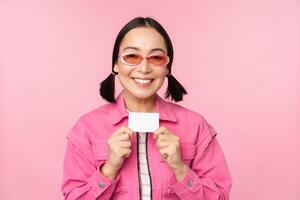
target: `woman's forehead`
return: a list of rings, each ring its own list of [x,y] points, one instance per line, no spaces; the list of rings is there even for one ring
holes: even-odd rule
[[[121,51],[125,49],[129,49],[130,48],[139,51],[150,51],[154,49],[159,50],[157,49],[161,49],[166,52],[167,50],[164,38],[153,28],[149,27],[139,27],[131,30],[126,34],[121,43],[120,48]]]

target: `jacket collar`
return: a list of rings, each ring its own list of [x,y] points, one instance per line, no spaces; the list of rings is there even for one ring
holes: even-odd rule
[[[110,111],[111,116],[112,124],[116,124],[120,122],[123,118],[128,117],[128,112],[125,107],[124,99],[123,94],[123,90],[118,96],[115,103],[112,103],[111,112]],[[158,111],[160,120],[170,121],[173,122],[177,122],[177,119],[175,114],[169,103],[161,98],[157,93],[156,95],[156,111],[157,113]]]

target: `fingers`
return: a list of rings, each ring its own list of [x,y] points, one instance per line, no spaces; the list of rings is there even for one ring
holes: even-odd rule
[[[171,156],[176,154],[178,148],[180,148],[180,138],[175,134],[170,131],[166,128],[165,127],[161,127],[154,131],[153,140],[154,138],[155,142],[157,147],[162,158],[166,160],[171,154]]]
[[[121,127],[115,131],[112,135],[113,136],[114,136],[126,133],[131,135],[133,132],[131,129],[125,126],[123,126]]]
[[[127,141],[120,141],[119,143],[118,141],[118,146],[123,148],[127,148],[131,149],[131,142]]]
[[[127,133],[123,133],[114,137],[119,141],[129,141],[131,138],[133,136]]]
[[[122,127],[121,127],[114,132],[107,141],[108,144],[110,148],[111,149],[115,152],[120,152],[121,149],[121,151],[124,149],[131,149],[131,139],[133,135],[133,131],[130,129],[124,126]]]
[[[112,137],[116,137],[119,140],[127,140],[132,139],[133,135],[133,131],[130,128],[123,126],[121,127],[112,134]]]
[[[167,150],[169,150],[167,148],[163,148],[159,150],[160,154],[163,155],[168,154]]]
[[[133,137],[133,131],[130,129],[124,126],[122,126],[113,133],[110,136],[107,141],[107,142],[109,149],[109,157],[108,159],[110,162],[113,167],[118,168],[123,165],[124,160],[130,156],[131,152],[131,140]]]
[[[130,156],[131,150],[132,149],[123,149],[124,152],[123,157],[124,158],[128,158]]]
[[[168,148],[166,147],[167,148],[163,148],[159,149],[160,155],[164,158],[166,159],[168,157],[169,153],[168,152]]]
[[[153,139],[156,140],[159,138],[160,138],[164,137],[161,135],[166,135],[170,134],[169,130],[167,128],[163,127],[160,127],[152,133],[155,133],[153,135]]]
[[[159,148],[164,148],[169,146],[171,144],[167,141],[163,141],[157,140],[156,142],[156,146]]]

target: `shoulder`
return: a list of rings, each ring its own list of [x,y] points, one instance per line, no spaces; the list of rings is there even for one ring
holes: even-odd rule
[[[89,133],[93,132],[98,129],[101,124],[106,123],[107,123],[110,117],[110,112],[112,105],[113,107],[112,103],[107,103],[105,104],[97,107],[91,110],[84,113],[79,117],[76,119],[71,128],[67,137],[70,139],[81,138],[85,138],[92,139],[89,137],[91,137]]]
[[[167,102],[170,106],[174,112],[179,123],[185,123],[183,124],[187,127],[194,127],[192,128],[199,130],[196,132],[198,132],[209,137],[213,137],[217,134],[214,128],[202,114],[189,108],[183,106],[172,102]]]
[[[110,114],[111,107],[113,106],[113,103],[106,103],[106,104],[99,106],[83,114],[79,117],[78,121],[84,121],[86,123],[91,123],[96,121],[99,122],[99,119],[107,119],[107,115],[108,117]]]
[[[171,102],[167,102],[170,106],[173,111],[178,119],[180,120],[196,122],[201,123],[206,122],[206,120],[203,116],[203,115],[198,112],[184,106]]]

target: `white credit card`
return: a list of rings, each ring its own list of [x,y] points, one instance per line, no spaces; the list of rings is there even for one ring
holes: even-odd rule
[[[137,132],[154,132],[155,130],[159,128],[159,113],[154,113],[136,112],[129,112],[128,127],[134,131]]]

